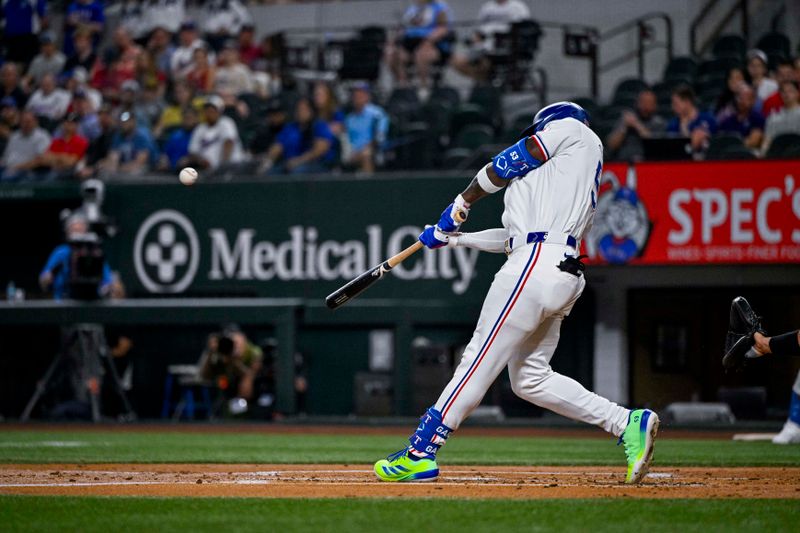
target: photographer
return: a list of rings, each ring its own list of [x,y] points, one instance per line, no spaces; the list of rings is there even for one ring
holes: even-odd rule
[[[229,325],[220,333],[210,335],[208,340],[207,349],[203,352],[199,364],[199,375],[204,379],[214,381],[224,396],[229,399],[240,398],[250,401],[254,399],[254,383],[262,367],[263,355],[262,349],[252,343],[236,325]]]
[[[95,235],[89,232],[89,222],[84,214],[77,212],[70,215],[66,220],[64,226],[67,242],[56,247],[50,255],[39,277],[40,285],[44,291],[52,290],[54,299],[59,300],[72,297],[70,286],[73,279],[72,265],[78,260],[73,252],[74,244],[83,242]],[[110,289],[113,280],[109,265],[103,260],[101,277],[97,287],[97,296],[104,296]]]

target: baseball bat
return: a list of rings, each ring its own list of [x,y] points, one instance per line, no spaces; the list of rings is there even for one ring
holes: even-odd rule
[[[382,278],[396,266],[424,247],[421,241],[416,242],[380,264],[364,272],[326,297],[325,302],[328,308],[333,310],[338,308],[359,295]],[[466,220],[466,216],[460,211],[456,213],[456,217],[461,224]]]

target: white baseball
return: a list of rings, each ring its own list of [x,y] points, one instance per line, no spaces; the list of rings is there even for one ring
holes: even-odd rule
[[[179,174],[179,181],[183,184],[188,186],[194,184],[198,177],[198,173],[195,169],[190,167],[186,167],[181,170]]]

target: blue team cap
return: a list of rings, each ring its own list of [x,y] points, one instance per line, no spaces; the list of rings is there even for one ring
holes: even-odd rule
[[[589,125],[589,114],[580,106],[572,102],[564,101],[549,105],[541,109],[535,116],[532,125],[527,128],[522,132],[522,136],[527,137],[541,130],[550,122],[566,118],[573,118]]]

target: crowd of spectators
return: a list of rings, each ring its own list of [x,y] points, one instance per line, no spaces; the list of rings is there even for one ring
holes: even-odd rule
[[[61,28],[51,24],[46,1],[4,2],[0,10],[5,26],[0,84],[0,181],[39,181],[96,177],[112,180],[163,172],[173,173],[184,165],[209,172],[290,173],[328,171],[336,167],[372,173],[381,163],[390,121],[383,109],[371,102],[372,88],[365,82],[349,86],[321,82],[283,93],[286,81],[270,35],[258,42],[250,12],[239,0],[215,0],[203,2],[195,20],[188,18],[184,0],[127,1],[115,5],[117,24],[108,24],[105,3],[98,0],[74,0],[66,7]]]
[[[0,12],[5,23],[0,71],[0,181],[79,179],[94,177],[110,180],[174,171],[190,165],[206,173],[288,174],[339,170],[372,173],[384,166],[389,151],[405,142],[413,147],[416,138],[403,129],[407,126],[418,136],[426,130],[442,150],[470,145],[471,140],[459,134],[473,123],[457,122],[454,109],[441,109],[446,99],[420,107],[434,96],[442,69],[450,68],[474,80],[478,89],[491,78],[496,44],[516,25],[531,22],[529,6],[519,0],[486,0],[476,16],[477,24],[462,44],[457,41],[451,6],[441,0],[411,0],[396,31],[384,36],[384,59],[395,89],[381,108],[368,81],[297,81],[287,75],[284,52],[271,35],[259,36],[244,2],[237,0],[203,1],[190,19],[185,0],[139,0],[114,3],[116,24],[107,23],[106,3],[99,0],[73,0],[67,5],[59,28],[51,24],[46,0],[2,3]],[[645,88],[629,108],[616,114],[610,127],[601,131],[612,159],[642,160],[648,139],[669,135],[686,137],[693,158],[702,158],[717,135],[740,136],[744,147],[757,157],[767,152],[773,139],[786,132],[800,132],[800,106],[797,101],[800,61],[784,58],[771,69],[765,53],[751,49],[743,66],[732,68],[715,105],[697,98],[692,85],[679,84],[671,89],[671,117],[654,91]],[[505,142],[512,130],[504,130],[498,100],[490,91],[468,103],[485,107],[478,119],[490,142]],[[403,90],[415,92],[412,109],[392,96]]]
[[[780,58],[772,72],[768,67],[768,58],[762,50],[752,49],[747,54],[746,69],[737,66],[729,69],[723,88],[713,105],[703,106],[691,85],[684,83],[676,85],[671,92],[671,116],[668,121],[657,113],[658,106],[655,93],[649,88],[644,88],[637,97],[634,109],[623,111],[617,125],[606,137],[606,144],[613,158],[621,160],[641,160],[645,156],[641,139],[669,136],[688,138],[693,159],[702,159],[716,137],[739,138],[742,146],[754,157],[763,157],[768,151],[773,140],[782,134],[800,134],[800,57],[794,59]]]

